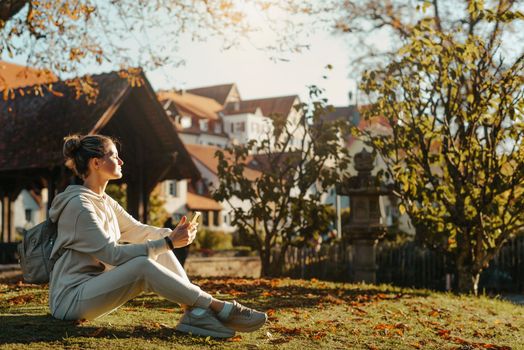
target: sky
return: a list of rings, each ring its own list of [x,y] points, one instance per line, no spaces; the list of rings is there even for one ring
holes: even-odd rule
[[[348,48],[344,38],[326,32],[322,32],[311,36],[309,43],[309,48],[301,53],[286,57],[287,61],[271,59],[270,53],[255,49],[246,45],[223,51],[217,42],[193,42],[186,40],[180,43],[181,51],[177,54],[185,60],[185,65],[168,71],[164,69],[146,73],[148,78],[155,89],[166,89],[174,86],[179,89],[185,89],[229,83],[237,83],[242,99],[249,99],[265,97],[289,95],[299,95],[303,101],[307,101],[308,86],[313,84],[325,89],[325,96],[330,104],[337,106],[345,106],[354,101],[349,100],[348,94],[351,90],[355,96],[355,82],[349,78],[349,60],[347,56]],[[332,66],[330,70],[325,68],[328,64]]]
[[[349,78],[349,48],[343,36],[333,34],[317,26],[314,34],[309,24],[307,32],[298,34],[300,43],[309,46],[296,54],[282,54],[285,60],[272,60],[273,53],[255,48],[270,45],[278,40],[278,34],[267,27],[267,18],[263,16],[252,6],[246,3],[243,9],[247,13],[249,22],[258,29],[249,35],[250,42],[242,41],[239,45],[226,50],[222,49],[223,41],[211,38],[204,42],[191,40],[190,36],[179,38],[178,50],[172,54],[186,63],[175,68],[163,68],[153,71],[146,71],[146,75],[154,89],[183,89],[231,83],[236,83],[242,99],[249,99],[291,95],[299,95],[302,101],[308,102],[308,85],[315,85],[325,90],[324,97],[328,99],[328,103],[338,106],[345,106],[356,101],[350,101],[348,97],[349,91],[355,96],[355,82]],[[78,74],[94,74],[116,69],[107,63],[100,66],[86,64]],[[287,19],[284,12],[273,12],[272,19],[276,22]],[[25,55],[6,60],[23,65],[27,64]],[[130,46],[133,52],[140,53],[142,49],[138,43],[130,41]],[[151,32],[147,39],[160,35]],[[333,69],[325,69],[329,64]],[[130,40],[136,35],[129,35]],[[4,53],[4,59],[8,56]]]

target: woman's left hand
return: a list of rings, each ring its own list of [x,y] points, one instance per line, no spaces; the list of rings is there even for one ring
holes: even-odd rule
[[[179,223],[172,231],[169,235],[174,247],[177,248],[185,247],[193,242],[196,236],[197,228],[198,224],[193,224],[188,221],[186,216],[183,216]]]

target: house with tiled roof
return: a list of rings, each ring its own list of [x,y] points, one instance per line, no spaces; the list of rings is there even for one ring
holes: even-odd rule
[[[229,141],[229,136],[224,130],[223,122],[219,114],[224,107],[213,99],[183,91],[161,91],[157,93],[158,98],[167,114],[171,119],[175,126],[181,138],[185,144],[202,144],[215,145],[225,147]]]
[[[295,109],[295,106],[299,104],[301,99],[296,95],[289,96],[281,96],[258,99],[244,100],[232,102],[228,103],[222,112],[222,116],[225,130],[230,136],[232,143],[244,144],[253,139],[257,140],[266,139],[273,133],[273,121],[276,119],[285,120],[291,128],[299,123],[302,114],[300,110]],[[302,137],[303,130],[297,129],[291,142],[292,145],[298,146]]]
[[[219,85],[189,89],[184,91],[158,91],[158,98],[177,129],[181,138],[190,152],[194,161],[202,175],[202,180],[194,182],[183,181],[179,182],[169,181],[165,188],[165,193],[176,192],[184,192],[196,196],[207,197],[207,201],[213,201],[209,196],[209,192],[218,185],[217,169],[218,161],[214,156],[217,149],[221,149],[232,144],[245,144],[251,140],[273,139],[273,123],[276,118],[287,121],[291,126],[298,124],[301,118],[301,112],[294,108],[300,101],[297,95],[272,97],[258,99],[242,100],[236,83]],[[217,224],[208,228],[216,228],[226,231],[232,231],[229,214],[231,210],[228,203],[216,203],[215,207],[221,206],[222,210],[207,211],[209,217],[206,221]],[[180,216],[188,210],[177,197],[166,195],[166,208],[176,216]],[[260,175],[260,171],[247,168],[246,175],[254,178]],[[293,144],[298,146],[301,138],[298,131],[296,140],[292,140]],[[199,198],[203,203],[205,198]],[[246,205],[239,202],[238,205]]]
[[[298,125],[301,115],[301,111],[296,111],[295,106],[301,102],[297,95],[271,97],[258,99],[242,100],[236,84],[225,84],[213,86],[202,87],[179,91],[158,91],[158,97],[167,113],[172,119],[184,142],[188,144],[200,144],[224,147],[230,144],[244,144],[253,139],[262,139],[272,134],[272,127],[274,118],[282,118],[286,120],[292,125]],[[301,137],[297,135],[296,141],[291,141],[298,146]]]

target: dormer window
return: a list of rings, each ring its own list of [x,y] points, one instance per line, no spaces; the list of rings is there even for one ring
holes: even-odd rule
[[[183,129],[192,127],[192,118],[189,116],[182,116],[180,119],[180,123]]]
[[[204,185],[202,181],[198,181],[196,184],[196,188],[197,194],[202,195],[203,195],[205,190]]]
[[[200,119],[199,122],[199,126],[201,131],[203,131],[207,132],[208,130],[208,120],[206,119]]]

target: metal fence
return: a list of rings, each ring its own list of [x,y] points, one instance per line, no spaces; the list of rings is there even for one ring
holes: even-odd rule
[[[454,287],[454,262],[444,255],[430,249],[421,247],[413,242],[408,242],[400,245],[382,241],[377,247],[376,253],[377,265],[377,282],[409,287],[424,288],[435,290],[446,290]],[[306,247],[302,248],[292,247],[288,248],[283,269],[285,276],[296,278],[315,278],[336,281],[351,281],[351,246],[339,243],[328,245],[323,245],[319,251]],[[495,291],[518,292],[524,291],[524,236],[520,236],[506,243],[487,269],[481,275],[479,290]]]

